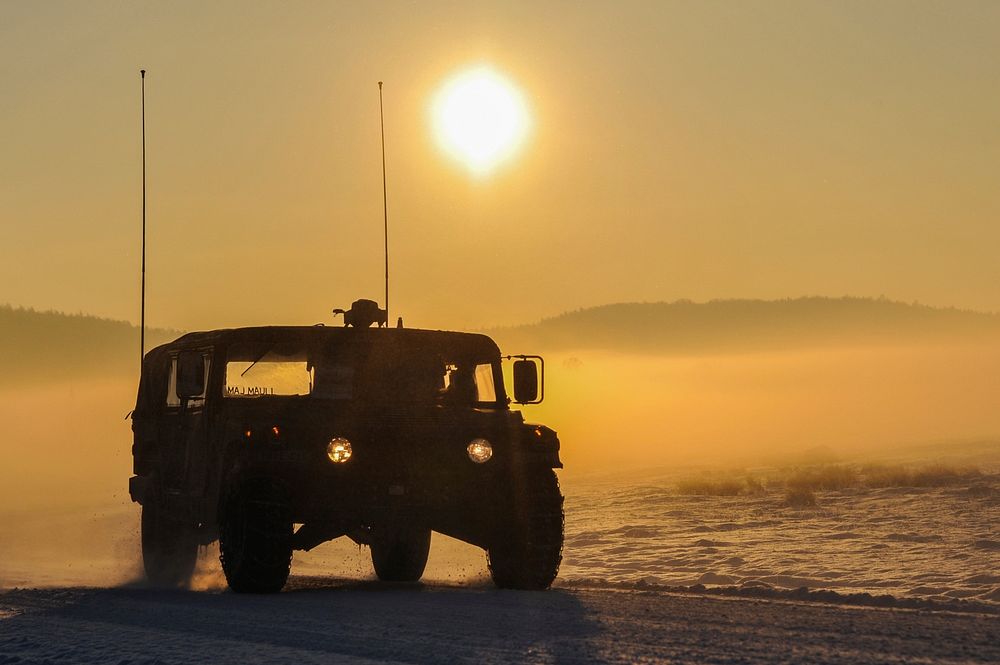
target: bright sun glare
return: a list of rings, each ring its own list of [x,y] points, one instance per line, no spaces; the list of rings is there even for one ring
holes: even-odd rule
[[[450,155],[461,162],[477,176],[487,175],[497,166],[515,154],[526,138],[530,124],[529,114],[523,96],[510,81],[486,65],[464,70],[445,83],[434,98],[431,111],[435,136],[440,146]]]

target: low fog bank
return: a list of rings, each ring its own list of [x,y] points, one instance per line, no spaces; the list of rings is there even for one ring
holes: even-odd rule
[[[131,469],[131,421],[125,418],[135,403],[135,377],[124,376],[109,378],[90,376],[76,380],[29,386],[19,390],[7,388],[0,391],[0,400],[6,432],[1,444],[4,463],[0,469],[0,504],[8,510],[66,507],[75,508],[91,505],[96,501],[128,500],[127,482]]]
[[[545,403],[526,409],[528,418],[548,423],[560,432],[567,469],[583,472],[623,469],[645,469],[659,465],[776,465],[825,461],[844,455],[886,457],[899,450],[923,447],[926,456],[941,455],[974,441],[1000,442],[1000,344],[973,343],[966,345],[922,345],[672,357],[592,351],[558,352],[547,355]]]
[[[125,416],[135,403],[135,376],[101,377],[90,375],[71,380],[27,385],[19,389],[6,386],[0,391],[0,415],[8,431],[0,441],[0,526],[0,587],[72,584],[101,585],[116,584],[138,577],[138,513],[127,494],[127,480],[131,473],[131,428]]]

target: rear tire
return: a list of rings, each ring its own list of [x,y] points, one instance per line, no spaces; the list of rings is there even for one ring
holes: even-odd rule
[[[147,579],[152,585],[164,587],[176,587],[185,586],[192,576],[197,560],[199,545],[195,528],[181,520],[176,519],[170,516],[156,497],[149,497],[141,510],[141,545],[144,571]]]
[[[556,577],[561,561],[564,533],[563,497],[554,470],[546,470],[528,474],[521,496],[512,498],[510,513],[495,539],[495,543],[487,549],[488,566],[493,580],[497,587],[510,589],[541,590],[549,588]]]
[[[278,485],[266,480],[259,480],[243,484],[232,493],[225,505],[220,521],[220,560],[229,588],[238,593],[275,593],[281,590],[287,581],[291,566],[293,525],[289,503],[285,494]]]
[[[375,537],[370,545],[373,564],[378,580],[388,582],[414,582],[420,579],[425,569],[429,554],[431,534],[431,530],[411,529],[380,537]]]

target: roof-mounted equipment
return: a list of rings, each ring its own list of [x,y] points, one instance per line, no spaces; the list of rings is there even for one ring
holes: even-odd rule
[[[353,302],[350,310],[336,309],[332,310],[334,315],[342,314],[344,318],[344,325],[357,328],[366,328],[376,324],[380,327],[385,327],[387,324],[387,313],[385,309],[380,308],[376,302],[368,299],[360,299]]]

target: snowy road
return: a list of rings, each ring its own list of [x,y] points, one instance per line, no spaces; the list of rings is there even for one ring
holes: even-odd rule
[[[635,591],[560,589],[542,593],[505,592],[492,589],[431,586],[404,587],[294,577],[285,593],[273,596],[238,596],[234,594],[160,591],[139,588],[15,590],[0,592],[0,663],[186,663],[473,662],[611,662],[814,663],[963,662],[1000,662],[1000,616],[882,609]]]

